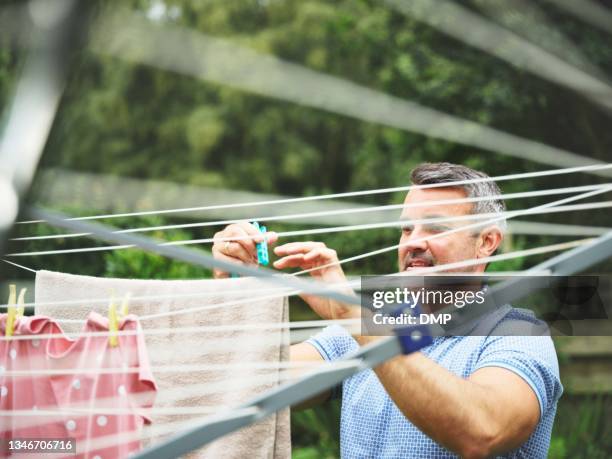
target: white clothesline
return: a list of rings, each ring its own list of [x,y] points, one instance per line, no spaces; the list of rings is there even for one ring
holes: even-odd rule
[[[109,294],[109,296],[96,298],[71,300],[71,299],[52,301],[27,302],[22,305],[27,308],[33,308],[37,306],[59,307],[63,307],[67,305],[100,304],[108,304],[114,296]],[[168,299],[169,300],[178,299],[201,298],[219,296],[218,292],[204,291],[205,292],[185,293],[178,293],[155,295],[147,295],[129,296],[132,303],[136,301],[148,301]],[[287,296],[293,295],[292,290],[286,287],[262,287],[255,289],[246,289],[238,291],[229,290],[224,292],[224,296],[244,296],[253,293],[259,293],[272,291],[282,293]],[[461,276],[490,277],[519,277],[523,275],[523,271],[494,271],[479,273],[471,272],[461,273]],[[356,276],[347,276],[356,278],[352,281],[347,283],[326,283],[325,285],[331,287],[349,287],[355,289],[360,289]],[[85,323],[85,320],[60,319],[56,322],[63,323]],[[546,270],[535,273],[530,273],[530,275],[548,275],[549,271]],[[457,273],[448,273],[438,272],[438,276],[450,275],[451,277]],[[0,308],[5,308],[10,305],[0,303]],[[116,295],[115,300],[121,299],[120,295]],[[538,250],[548,246],[543,247],[529,250]],[[393,274],[381,274],[381,276],[386,275],[395,275]],[[2,260],[10,264],[13,264],[6,260]],[[39,271],[31,270],[35,273]],[[256,301],[256,297],[251,299]]]
[[[114,233],[136,233],[177,229],[196,228],[226,225],[247,221],[268,222],[339,215],[407,209],[429,206],[481,202],[485,201],[502,200],[506,201],[514,199],[538,197],[595,190],[606,186],[610,183],[559,188],[485,196],[470,197],[403,204],[397,204],[359,208],[351,208],[282,215],[273,215],[253,217],[246,219],[231,219],[215,221],[176,224],[131,228],[114,231]],[[89,236],[92,233],[63,233],[59,234],[10,238],[11,241],[52,240]]]
[[[91,304],[109,304],[111,299],[120,300],[121,296],[118,294],[113,296],[109,290],[109,295],[104,297],[81,299],[71,299],[52,301],[29,302],[22,305],[25,307],[48,306],[53,307],[57,306]],[[138,301],[169,300],[178,299],[203,298],[219,296],[219,292],[211,291],[185,293],[175,292],[167,294],[130,296],[130,302]],[[288,292],[292,289],[285,287],[271,287],[267,285],[258,288],[252,288],[241,290],[228,290],[222,293],[225,296],[238,296],[242,297],[253,293],[270,292]],[[2,307],[6,308],[9,304],[0,304],[0,308]],[[325,284],[332,286],[334,284]],[[123,293],[123,290],[118,291]]]
[[[592,238],[583,239],[506,253],[487,257],[464,260],[459,262],[438,265],[413,270],[409,275],[415,276],[427,275],[443,271],[460,269],[464,267],[513,259],[565,250],[583,245],[592,242]],[[155,319],[199,312],[215,309],[236,306],[256,301],[260,301],[301,294],[300,291],[281,288],[276,289],[264,289],[258,290],[252,289],[235,293],[241,296],[249,293],[267,291],[271,290],[277,292],[270,295],[259,296],[227,301],[213,305],[199,306],[152,314],[144,315],[139,318],[141,322]],[[239,326],[184,327],[176,328],[150,329],[143,330],[144,335],[179,333],[198,333],[216,331],[271,328],[283,327],[292,328],[303,328],[327,326],[335,323],[343,325],[341,321],[307,321],[265,324],[258,324]],[[69,304],[76,304],[108,302],[108,298],[92,300],[72,300],[41,303],[50,306],[61,306]],[[324,284],[328,287],[341,289],[346,288],[359,288],[359,279],[342,283]],[[68,333],[69,337],[93,336],[109,336],[110,332],[96,332],[84,333]],[[58,319],[58,323],[86,323],[81,319]],[[205,294],[182,294],[177,297],[210,296],[210,291]],[[147,296],[143,297],[132,297],[131,300],[142,299],[158,299],[163,296]],[[137,331],[116,332],[118,336],[138,334]],[[40,339],[35,336],[18,336],[12,339]],[[486,273],[478,274],[483,277],[496,275],[496,273]],[[408,275],[404,273],[396,273],[389,276]],[[176,298],[175,294],[163,297]],[[36,306],[37,303],[28,303],[29,306]],[[59,335],[47,335],[53,337],[57,339]],[[459,273],[448,273],[453,276]],[[520,276],[520,272],[514,273]]]
[[[447,223],[480,220],[493,217],[508,218],[517,216],[517,212],[521,212],[521,215],[534,215],[596,209],[612,207],[612,201],[605,201],[596,203],[589,203],[567,206],[562,206],[551,208],[542,208],[538,207],[520,211],[510,211],[497,213],[473,214],[450,217],[429,218],[413,220],[409,222],[420,224],[435,223]],[[388,222],[330,227],[281,232],[277,233],[279,238],[321,234],[328,234],[347,231],[356,231],[372,229],[395,228],[404,226],[407,222],[395,219]],[[8,253],[6,257],[45,256],[54,255],[99,252],[134,248],[134,245],[115,245],[111,246],[91,247],[80,248]],[[185,245],[208,244],[216,242],[228,242],[244,240],[252,240],[256,236],[238,236],[214,238],[192,239],[176,241],[160,241],[159,246],[180,246]],[[595,190],[604,192],[611,191],[609,188]],[[465,226],[461,228],[467,229],[469,227]],[[479,225],[487,224],[484,222]]]
[[[15,267],[31,272],[36,273],[37,271],[33,269],[14,262],[4,259],[2,259],[2,261]]]
[[[455,263],[445,264],[413,270],[409,275],[416,276],[425,275],[450,269],[458,269],[469,266],[524,257],[565,250],[585,244],[593,240],[591,239],[580,240],[512,252],[483,258],[466,260]],[[251,297],[244,299],[224,302],[216,305],[198,306],[142,316],[139,320],[144,321],[157,319],[163,317],[174,317],[178,315],[195,313],[218,308],[244,304],[255,301],[274,299],[284,296],[291,296],[298,295],[302,292],[295,290],[290,290],[262,297]],[[356,288],[360,284],[360,280],[356,280],[343,283],[325,284],[332,288]],[[406,275],[406,273],[398,273],[397,275]]]
[[[104,219],[126,217],[180,213],[208,210],[215,210],[255,206],[275,205],[299,202],[372,195],[390,193],[401,191],[408,191],[412,189],[425,189],[465,185],[495,181],[496,182],[519,179],[559,175],[580,172],[605,170],[612,168],[612,164],[593,164],[595,165],[582,166],[549,170],[489,177],[435,184],[421,185],[412,185],[396,187],[350,192],[319,195],[263,201],[183,208],[147,211],[97,215],[71,218],[68,220],[81,220]],[[27,224],[44,222],[44,220],[29,220],[17,222],[17,224]]]
[[[116,332],[106,331],[65,333],[44,333],[32,335],[14,335],[10,337],[0,336],[0,341],[36,341],[57,339],[61,340],[85,338],[92,338],[101,337],[106,338],[112,335],[119,337],[142,335],[147,336],[158,335],[200,333],[219,333],[231,331],[253,331],[281,329],[297,329],[321,327],[331,325],[351,326],[360,323],[360,319],[342,319],[340,320],[318,320],[240,324],[226,325],[217,325],[189,327],[122,330]],[[245,300],[241,300],[242,303],[252,302],[261,298],[252,298]],[[213,305],[215,307],[223,307],[238,303],[233,303]],[[178,314],[190,312],[184,309],[177,311],[173,311]]]
[[[313,368],[325,365],[325,363],[317,362],[281,362],[252,361],[248,362],[243,362],[216,364],[191,364],[169,365],[145,367],[137,366],[115,367],[83,366],[72,368],[46,369],[6,370],[2,373],[2,377],[10,377],[15,378],[53,376],[106,374],[107,375],[140,373],[143,369],[150,368],[153,373],[182,373],[215,372],[230,370],[234,371],[243,369],[258,370],[285,370],[309,368]]]
[[[490,263],[536,255],[566,250],[584,245],[593,241],[593,238],[587,238],[578,240],[521,250],[511,252],[477,259],[472,259],[451,263],[418,269],[411,271],[410,275],[427,275],[448,270],[455,270],[471,266],[479,265],[485,263]],[[397,273],[390,276],[399,276],[406,275],[406,273]],[[454,275],[462,276],[465,274],[455,272]],[[520,272],[516,275],[521,276]],[[484,275],[488,274],[485,271]]]
[[[13,417],[18,423],[20,428],[39,426],[49,423],[51,418],[63,418],[70,413],[77,413],[83,416],[90,414],[100,414],[117,410],[114,414],[121,414],[116,408],[116,403],[121,403],[127,394],[127,391],[109,397],[99,397],[95,399],[96,405],[92,406],[89,401],[74,401],[58,406],[33,405],[31,409],[11,410],[0,410],[0,417]],[[196,396],[209,395],[226,392],[228,388],[235,390],[259,389],[263,386],[274,386],[294,379],[303,373],[285,373],[251,375],[247,380],[234,380],[229,383],[224,381],[189,384],[164,390],[164,402],[175,404]],[[187,410],[181,413],[182,406],[166,406],[158,408],[141,408],[128,414],[143,414],[147,415],[164,414],[177,415],[194,413]],[[129,394],[131,400],[136,406],[147,401],[153,391],[143,391]],[[324,369],[335,366],[333,362],[320,362],[318,367],[313,366],[307,370]],[[211,409],[217,411],[228,408],[226,406],[216,405],[204,407],[192,407],[196,409]]]
[[[387,248],[380,249],[337,261],[301,271],[294,275],[300,275],[329,267],[343,264],[383,253],[420,242],[424,242],[443,237],[469,229],[475,229],[483,227],[487,225],[493,225],[500,221],[513,218],[517,216],[527,215],[551,208],[570,202],[594,196],[611,191],[612,191],[612,185],[605,188],[587,192],[547,203],[523,210],[507,212],[503,215],[498,215],[483,222],[478,222],[458,227],[442,232],[410,241],[406,243],[402,243],[391,246]]]
[[[96,438],[89,442],[90,447],[86,450],[94,450],[117,444],[118,442],[139,440],[147,438],[152,438],[163,434],[175,432],[179,427],[184,429],[197,419],[192,418],[186,421],[169,421],[149,426],[143,431],[138,430],[130,432],[124,432]],[[41,419],[39,408],[35,410],[21,410],[28,418],[19,418],[21,428],[29,427],[37,425],[43,425],[49,422],[49,418],[60,417],[65,418],[66,412],[57,412],[51,411],[45,420]],[[175,390],[176,394],[174,401],[184,400],[190,396],[195,395],[216,383],[187,386],[185,392],[182,387]],[[356,361],[352,360],[333,362],[324,362],[313,368],[324,371],[353,366]],[[182,407],[168,407],[166,412],[154,412],[151,414],[181,415],[196,414],[197,408],[189,412],[191,410],[180,411]],[[73,414],[87,415],[97,413],[97,411],[89,409],[89,405],[85,406],[85,402],[78,402],[70,406],[79,411]],[[269,380],[269,384],[277,385],[292,379],[291,375],[279,374],[277,375],[265,375]],[[151,409],[139,408],[129,414],[145,415],[151,413]],[[214,413],[220,414],[233,408],[226,406],[214,406]],[[116,400],[120,400],[121,396],[108,397],[97,401],[104,403],[112,403]],[[259,385],[267,383],[263,380],[259,380],[260,376],[253,376],[250,380],[255,382]],[[143,396],[139,393],[129,395],[135,400]],[[224,382],[226,389],[229,383]],[[4,415],[4,412],[0,412],[0,416]],[[79,404],[84,408],[79,409]],[[6,415],[11,416],[9,411]],[[203,420],[203,417],[196,420]],[[218,386],[218,390],[223,389]],[[212,413],[207,413],[207,417]]]
[[[450,269],[457,269],[478,264],[489,263],[564,250],[591,242],[591,238],[572,241],[529,249],[520,250],[482,258],[464,260],[459,262],[422,268],[411,272],[414,276],[436,273]],[[274,299],[284,296],[292,296],[300,294],[300,291],[283,288],[265,288],[259,289],[247,289],[233,292],[229,290],[225,295],[247,296],[248,298],[240,300],[232,300],[213,305],[201,306],[140,316],[140,321],[152,320],[164,317],[203,311],[269,299]],[[43,306],[52,307],[63,307],[67,305],[75,305],[109,303],[110,297],[90,299],[24,303],[24,306],[29,307]],[[159,295],[131,296],[130,301],[143,301],[150,300],[192,298],[218,296],[217,292],[199,292],[199,293]],[[324,283],[325,287],[338,288],[351,288],[356,289],[360,288],[358,278],[357,280],[341,283]],[[516,275],[520,276],[521,272],[501,273],[492,272],[490,273],[475,274],[482,277],[492,276],[503,276]],[[58,323],[86,323],[84,319],[58,319]],[[248,296],[254,293],[269,292],[276,292],[270,295],[260,296]],[[6,307],[9,305],[5,304],[0,307]],[[394,275],[401,275],[406,273],[399,273]],[[457,273],[450,273],[451,276]]]

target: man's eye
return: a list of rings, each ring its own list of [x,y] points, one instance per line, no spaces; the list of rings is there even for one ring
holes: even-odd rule
[[[402,227],[402,232],[406,233],[410,233],[412,232],[414,228],[413,226],[405,225],[403,226]]]
[[[450,228],[446,226],[434,225],[430,225],[426,227],[429,232],[431,232],[439,233],[444,232],[450,230]]]

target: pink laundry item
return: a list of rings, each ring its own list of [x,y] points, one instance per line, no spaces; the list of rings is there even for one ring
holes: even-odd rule
[[[80,320],[92,309],[104,315],[110,291],[118,298],[131,293],[130,311],[140,316],[141,323],[149,330],[164,330],[164,333],[147,333],[145,339],[159,389],[152,418],[154,426],[144,426],[142,439],[144,447],[152,447],[182,430],[198,426],[209,412],[220,413],[230,408],[241,406],[268,391],[280,386],[291,373],[279,368],[259,368],[249,363],[258,362],[275,367],[289,361],[289,328],[277,326],[262,330],[258,325],[281,324],[288,321],[288,298],[279,296],[268,290],[274,298],[259,298],[264,289],[275,288],[268,283],[257,278],[182,280],[132,279],[101,278],[53,272],[41,270],[36,273],[35,300],[37,313],[50,315],[60,321]],[[291,459],[290,414],[288,408],[220,438],[186,455],[189,459]],[[61,323],[66,331],[78,331],[73,322]],[[185,331],[201,327],[207,331],[196,333]],[[187,367],[191,371],[171,371]],[[97,298],[105,301],[89,302]]]
[[[77,455],[65,454],[69,458],[106,459],[122,458],[141,449],[140,434],[144,424],[150,422],[146,412],[153,406],[157,388],[150,366],[142,330],[136,316],[128,315],[119,322],[119,330],[131,333],[118,336],[118,346],[111,347],[107,336],[82,335],[72,339],[66,336],[57,322],[46,316],[21,317],[16,321],[13,339],[4,339],[7,315],[0,314],[0,388],[0,438],[4,440],[19,438],[36,438],[75,439]],[[87,318],[83,333],[108,332],[108,319],[92,311]],[[41,457],[40,453],[27,456],[21,453],[17,457]],[[6,440],[0,455],[6,457]],[[31,415],[33,410],[40,414]]]

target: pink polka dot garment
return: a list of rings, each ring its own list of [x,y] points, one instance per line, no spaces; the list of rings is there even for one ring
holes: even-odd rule
[[[7,440],[13,438],[51,438],[76,440],[77,455],[67,456],[91,459],[122,458],[140,449],[140,433],[144,423],[150,421],[146,413],[153,405],[157,389],[151,370],[142,331],[136,316],[128,315],[119,324],[120,331],[129,333],[118,336],[118,346],[110,347],[108,336],[95,336],[90,333],[108,332],[108,319],[92,311],[88,316],[82,335],[72,339],[65,335],[57,322],[46,316],[21,317],[16,321],[13,339],[5,339],[6,314],[0,315],[0,387],[0,438]]]

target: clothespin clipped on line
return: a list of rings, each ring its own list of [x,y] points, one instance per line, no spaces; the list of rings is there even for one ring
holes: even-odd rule
[[[26,288],[21,288],[18,299],[17,300],[16,288],[16,284],[9,284],[9,299],[7,303],[7,317],[5,329],[5,336],[10,338],[14,333],[15,323],[17,319],[23,316],[24,310]]]
[[[257,252],[258,263],[262,265],[267,266],[269,262],[269,257],[266,237],[264,235],[264,241],[256,244]],[[263,234],[267,233],[267,228],[264,226],[260,226],[258,222],[255,221],[251,223]]]
[[[256,244],[257,256],[258,262],[260,265],[267,266],[269,263],[269,257],[266,237],[264,236],[264,241]],[[256,228],[264,235],[267,231],[266,226],[260,226],[257,221],[253,221],[252,224]],[[229,276],[232,278],[238,278],[240,275],[233,273]]]
[[[118,333],[118,321],[114,293],[112,293],[108,309],[108,316],[109,338],[109,345],[112,347],[116,347],[118,344],[117,331]]]
[[[114,293],[111,294],[111,300],[109,306],[108,316],[109,326],[109,345],[112,347],[118,347],[118,339],[119,323],[124,317],[128,315],[129,302],[131,295],[130,293],[126,294],[122,303],[120,310],[118,311],[115,303]]]
[[[16,317],[19,318],[23,316],[25,311],[25,295],[27,291],[27,288],[22,288],[20,291],[17,303],[18,305],[16,313]]]
[[[129,311],[129,302],[131,298],[131,293],[127,293],[124,297],[120,311],[121,319],[125,318],[128,315]]]

